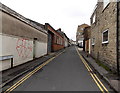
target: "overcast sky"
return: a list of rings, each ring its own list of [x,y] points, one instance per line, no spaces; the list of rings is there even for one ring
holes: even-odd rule
[[[47,23],[48,23],[54,28],[57,30],[59,28],[61,28],[66,34],[70,39],[76,40],[76,33],[78,25],[85,23],[90,25],[90,17],[93,12],[94,9],[97,2],[97,0],[1,0],[1,2],[17,12],[26,17],[38,22],[42,24]]]

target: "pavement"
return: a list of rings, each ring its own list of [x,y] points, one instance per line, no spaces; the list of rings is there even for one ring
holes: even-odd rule
[[[2,76],[2,82],[0,82],[0,88],[4,87],[6,85],[19,77],[32,70],[36,67],[38,66],[49,59],[53,57],[62,51],[64,51],[62,50],[64,49],[60,50],[56,52],[50,53],[47,55],[43,56],[39,58],[37,58],[28,62],[18,66],[11,68],[1,72],[0,73],[3,73],[1,74]]]
[[[83,91],[90,92],[100,92],[103,88],[101,89],[99,85],[101,84],[97,84],[98,81],[95,81],[92,76],[91,76],[93,72],[88,70],[83,63],[83,62],[77,52],[75,46],[73,46],[64,50],[66,51],[64,52],[58,56],[54,57],[54,59],[50,61],[45,66],[40,69],[32,71],[32,72],[36,71],[35,73],[31,75],[32,74],[26,74],[28,75],[21,76],[21,79],[17,79],[12,82],[11,83],[11,84],[6,85],[6,89],[4,88],[5,90],[14,92],[21,91],[21,92],[23,91],[27,92],[31,91],[35,92],[33,91],[56,91],[54,92],[61,91],[78,91],[85,92]],[[100,86],[104,86],[103,85],[109,90],[107,91],[112,91],[106,83],[101,79],[99,80],[104,84]],[[41,67],[41,66],[42,65],[38,66]],[[27,76],[30,75],[30,77]]]
[[[90,65],[91,65],[94,69],[101,77],[102,78],[110,85],[110,87],[114,89],[114,91],[118,92],[119,93],[120,93],[120,80],[117,78],[120,78],[120,77],[119,77],[115,74],[113,74],[110,72],[106,70],[102,67],[97,64],[96,61],[89,55],[87,58],[87,53],[80,48],[78,48],[78,49],[80,53],[89,64]]]

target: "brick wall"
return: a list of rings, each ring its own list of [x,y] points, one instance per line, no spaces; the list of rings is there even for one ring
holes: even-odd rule
[[[64,48],[64,46],[62,45],[55,44],[53,45],[52,46],[53,51],[56,51]]]
[[[94,36],[95,40],[95,45],[90,46],[92,47],[91,50],[91,55],[95,58],[99,60],[104,64],[110,68],[114,71],[115,71],[117,66],[115,65],[117,65],[116,62],[116,21],[117,23],[116,15],[117,11],[116,13],[116,4],[115,2],[109,3],[107,7],[103,9],[103,2],[98,2],[98,5],[91,18],[93,18],[94,13],[96,15],[96,19],[95,24],[94,22],[91,26],[91,38],[93,38]],[[102,41],[102,36],[103,30],[104,32],[107,28],[109,31],[109,40],[108,44],[103,44]]]

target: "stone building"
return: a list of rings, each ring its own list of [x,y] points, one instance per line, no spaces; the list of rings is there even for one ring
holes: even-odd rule
[[[119,73],[117,74],[120,74],[120,0],[117,4],[117,70]]]
[[[81,24],[83,25],[79,25],[77,29],[76,38],[76,43],[79,47],[83,47],[83,45],[84,35],[83,37],[84,28],[90,26],[86,24]]]
[[[120,55],[120,28],[119,30],[120,25],[119,21],[120,19],[120,15],[119,11],[120,7],[120,2],[111,2],[108,0],[103,0],[99,2],[98,2],[94,11],[91,17],[91,54],[94,58],[98,60],[108,67],[114,72],[118,72],[119,71]]]
[[[1,65],[0,66],[0,71],[5,70],[10,68],[27,62],[31,60],[33,60],[33,58],[37,58],[47,54],[47,36],[48,34],[46,30],[42,28],[40,24],[34,21],[28,19],[16,12],[4,5],[0,3],[0,20],[1,24],[0,35],[0,64],[3,64]]]

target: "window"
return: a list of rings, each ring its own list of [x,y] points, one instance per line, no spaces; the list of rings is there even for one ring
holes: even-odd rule
[[[94,24],[96,20],[96,14],[94,13],[91,18],[91,24]]]
[[[60,46],[61,44],[61,38],[60,40]]]
[[[62,39],[61,41],[61,45],[64,45],[62,43]]]
[[[110,0],[103,0],[103,8],[105,8],[110,2]]]
[[[58,39],[58,45],[60,41],[60,40],[59,36]]]
[[[54,43],[56,43],[57,39],[55,34],[54,39]]]
[[[108,29],[104,31],[103,30],[102,37],[102,43],[108,43],[109,39],[108,41],[109,37]]]
[[[93,17],[92,23],[95,23],[96,17],[95,13]]]
[[[85,29],[81,28],[82,31]]]
[[[95,38],[92,38],[92,45],[95,45]]]
[[[59,36],[58,44],[60,44],[60,38]]]
[[[58,42],[59,37],[57,35],[57,40],[56,38],[57,41],[57,45],[59,41]]]

